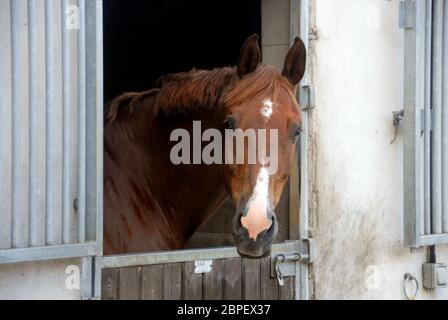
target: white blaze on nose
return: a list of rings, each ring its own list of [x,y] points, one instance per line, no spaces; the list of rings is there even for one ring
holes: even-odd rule
[[[271,99],[265,99],[263,102],[263,106],[260,110],[260,112],[263,118],[265,118],[267,121],[272,116],[273,110],[273,103]]]
[[[248,203],[249,207],[246,215],[241,218],[241,222],[243,226],[247,229],[249,233],[249,237],[255,240],[258,235],[259,234],[270,227],[272,223],[272,220],[268,218],[267,214],[269,189],[269,174],[267,168],[261,168],[258,174],[255,188],[251,197]]]

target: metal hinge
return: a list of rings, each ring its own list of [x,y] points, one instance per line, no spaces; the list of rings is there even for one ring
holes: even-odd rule
[[[308,110],[314,108],[314,91],[310,84],[306,84],[301,86],[300,87],[299,95],[300,101],[300,105],[302,110]]]
[[[312,263],[314,259],[315,255],[315,243],[313,239],[301,239],[298,252],[277,254],[271,256],[271,277],[277,278],[278,284],[283,287],[284,283],[284,278],[290,276],[296,276],[296,263]]]
[[[412,0],[403,0],[405,1],[400,1],[399,8],[399,27],[403,29],[410,29],[414,28],[415,20],[415,12],[414,1]]]
[[[432,108],[430,111],[430,117],[429,126],[426,125],[426,117],[425,110],[421,108],[420,113],[421,132],[422,133],[424,133],[426,131],[432,131],[434,126],[434,113]]]
[[[423,134],[425,130],[426,125],[425,116],[425,111],[426,110],[422,109],[420,111],[420,122],[421,134]]]

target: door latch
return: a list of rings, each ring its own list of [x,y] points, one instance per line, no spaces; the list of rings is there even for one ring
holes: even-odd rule
[[[274,265],[275,275],[280,286],[284,286],[284,276],[291,276],[295,274],[295,268],[294,263],[290,264],[287,263],[290,262],[296,262],[300,260],[300,255],[298,254],[279,254],[275,256],[274,261]]]
[[[279,286],[284,286],[284,277],[292,276],[296,276],[296,263],[312,263],[315,251],[315,242],[311,239],[302,239],[298,248],[297,247],[297,252],[287,253],[282,253],[271,256],[271,277],[275,277],[277,279]]]

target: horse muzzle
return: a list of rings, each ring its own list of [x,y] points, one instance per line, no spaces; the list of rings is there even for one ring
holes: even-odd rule
[[[271,246],[277,234],[278,228],[278,224],[273,211],[271,215],[272,222],[270,226],[266,229],[259,233],[255,238],[251,237],[249,231],[242,225],[241,220],[242,216],[241,214],[237,214],[234,220],[233,231],[233,238],[239,254],[243,257],[256,259],[257,258],[262,258],[270,255],[271,250]]]

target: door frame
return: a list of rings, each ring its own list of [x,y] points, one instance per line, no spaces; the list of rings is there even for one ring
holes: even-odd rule
[[[301,258],[294,263],[295,275],[295,300],[309,300],[308,264],[313,262],[315,251],[314,241],[308,238],[308,226],[309,212],[308,203],[309,199],[308,190],[308,163],[307,159],[308,153],[308,111],[312,106],[308,71],[306,71],[297,91],[299,101],[302,108],[302,122],[303,132],[295,159],[295,164],[291,172],[290,187],[290,200],[289,211],[290,223],[289,227],[291,240],[285,242],[272,245],[271,259],[280,254],[297,254]],[[170,263],[233,258],[239,257],[236,247],[219,247],[217,248],[191,249],[145,253],[103,256],[101,249],[98,255],[91,257],[84,257],[82,261],[82,299],[101,299],[101,274],[103,269]],[[290,41],[293,45],[295,37],[300,36],[308,49],[309,35],[309,0],[290,0]],[[97,220],[102,226],[103,220],[102,210]]]

